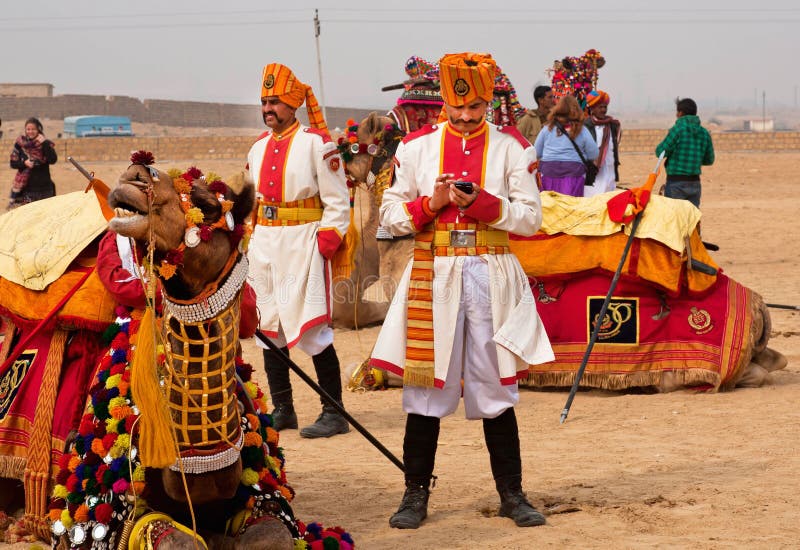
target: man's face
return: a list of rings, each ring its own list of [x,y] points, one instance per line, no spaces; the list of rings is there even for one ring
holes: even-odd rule
[[[549,112],[553,108],[555,104],[554,98],[552,90],[548,90],[543,97],[538,100],[537,104],[539,108]]]
[[[603,118],[607,115],[608,105],[604,103],[599,104],[594,106],[590,108],[590,114],[598,118]]]
[[[279,100],[276,96],[270,96],[261,99],[262,109],[262,117],[266,125],[275,132],[279,133],[289,127],[295,121],[295,109]]]
[[[488,102],[482,99],[477,99],[470,103],[459,107],[445,104],[445,110],[449,122],[453,128],[463,133],[475,131],[481,124],[485,115],[488,104]]]

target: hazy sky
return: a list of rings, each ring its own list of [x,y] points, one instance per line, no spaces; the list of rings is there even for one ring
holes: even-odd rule
[[[743,105],[760,107],[762,91],[771,105],[797,106],[800,78],[795,57],[800,51],[800,4],[796,0],[730,1],[676,0],[661,3],[627,0],[548,2],[525,0],[436,2],[432,0],[380,1],[283,1],[140,0],[136,2],[40,0],[4,1],[0,25],[0,82],[51,82],[56,94],[75,93],[126,95],[135,97],[257,103],[262,66],[272,61],[284,62],[330,106],[387,108],[394,104],[398,92],[381,92],[380,87],[404,80],[404,61],[413,54],[435,62],[442,54],[469,50],[490,52],[515,85],[523,105],[532,105],[532,86],[549,81],[545,71],[556,58],[579,55],[591,47],[600,51],[608,62],[600,72],[599,87],[612,95],[612,110],[669,107],[676,96],[695,97],[705,109]],[[318,7],[321,24],[320,44],[324,90],[320,86],[313,23],[314,9]]]

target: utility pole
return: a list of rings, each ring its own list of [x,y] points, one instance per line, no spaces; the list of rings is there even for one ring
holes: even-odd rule
[[[318,15],[318,9],[315,9],[314,24],[314,29],[316,44],[316,48],[318,67],[318,71],[320,86],[320,97],[323,117],[327,122],[326,107],[323,79],[321,58],[320,49],[320,23]]]

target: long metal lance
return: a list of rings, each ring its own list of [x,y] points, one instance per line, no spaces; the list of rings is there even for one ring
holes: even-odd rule
[[[614,291],[618,283],[623,268],[631,247],[644,210],[641,210],[635,217],[624,249],[618,266],[612,279],[611,284],[600,311],[596,319],[592,333],[580,366],[578,370],[567,400],[560,417],[560,424],[564,423],[569,413],[571,405],[574,399],[580,384],[581,379],[588,363],[589,358],[594,345],[598,337],[602,321],[608,309]],[[665,154],[662,152],[658,159],[656,166],[647,183],[652,187],[651,180],[654,184],[657,177]]]
[[[295,373],[323,399],[326,403],[335,409],[341,415],[359,432],[395,465],[402,471],[405,472],[404,463],[390,451],[356,420],[329,394],[312,379],[273,342],[257,329],[255,336],[272,351],[273,351],[281,362]]]

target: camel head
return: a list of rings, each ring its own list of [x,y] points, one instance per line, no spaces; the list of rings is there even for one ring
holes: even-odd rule
[[[120,178],[116,187],[109,193],[108,202],[116,216],[108,222],[110,229],[124,236],[133,238],[144,251],[150,243],[154,248],[154,264],[168,294],[174,298],[188,299],[198,294],[210,282],[216,280],[233,252],[245,236],[244,223],[252,211],[255,198],[254,186],[245,182],[243,174],[236,177],[228,185],[212,175],[210,181],[195,167],[183,173],[177,171],[163,172],[148,165],[152,162],[152,154],[140,152],[132,156],[132,164]]]
[[[392,118],[374,112],[357,124],[353,121],[349,120],[343,137],[339,139],[338,146],[343,158],[348,176],[351,180],[369,187],[374,184],[376,176],[383,170],[390,166],[397,147],[404,134]]]

